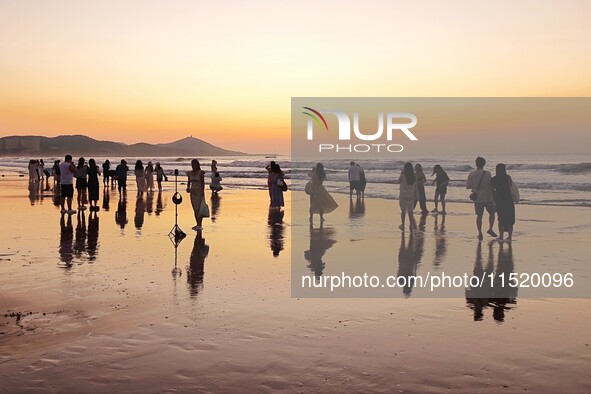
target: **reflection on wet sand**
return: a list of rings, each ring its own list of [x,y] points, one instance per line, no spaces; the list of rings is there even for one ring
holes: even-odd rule
[[[155,214],[158,216],[163,211],[165,207],[165,203],[163,202],[162,191],[161,189],[158,193],[157,198]]]
[[[481,286],[470,287],[466,289],[465,294],[467,305],[474,313],[474,320],[479,321],[483,320],[485,308],[493,308],[492,317],[498,322],[503,322],[505,317],[505,312],[513,308],[510,306],[516,304],[517,300],[518,287],[510,287],[509,277],[514,271],[514,262],[511,244],[500,244],[498,254],[496,271],[494,265],[494,256],[493,247],[496,241],[490,241],[488,244],[487,263],[485,268],[483,265],[482,252],[482,242],[479,242],[476,251],[476,256],[473,274],[479,278],[485,278]],[[494,274],[494,281],[491,282],[491,278]]]
[[[415,285],[415,278],[417,273],[417,269],[424,251],[424,238],[421,234],[418,236],[411,232],[407,244],[405,234],[402,233],[398,257],[398,261],[399,263],[397,277],[404,277],[405,279],[403,289],[403,294],[407,297],[411,297],[412,290]]]
[[[353,219],[354,218],[356,218],[363,217],[365,213],[365,202],[364,198],[360,198],[359,196],[355,198],[355,203],[352,198],[349,201],[349,217]]]
[[[97,212],[90,212],[88,220],[87,243],[87,251],[89,258],[89,262],[95,262],[98,249],[99,225],[99,217]]]
[[[118,206],[117,210],[115,214],[115,222],[119,225],[121,229],[124,229],[128,222],[127,215],[127,201],[125,197],[120,197],[119,199]]]
[[[270,207],[268,215],[268,221],[269,233],[270,247],[273,253],[273,257],[278,257],[280,253],[284,248],[284,234],[285,226],[283,222],[284,215],[284,211],[278,210]]]
[[[146,203],[142,196],[138,196],[136,200],[135,214],[134,219],[134,223],[137,230],[141,229],[144,223],[144,218],[146,210]]]
[[[149,215],[150,214],[153,212],[154,192],[152,191],[148,191],[146,194],[146,211]]]
[[[321,277],[325,268],[325,264],[322,259],[327,250],[331,248],[337,242],[335,239],[335,232],[333,228],[327,227],[314,228],[310,225],[310,243],[309,250],[305,251],[304,254],[305,259],[310,263],[307,267],[312,271],[317,279]]]
[[[36,201],[40,201],[43,197],[43,193],[40,189],[40,185],[37,183],[32,183],[28,185],[30,205],[35,205]]]
[[[194,242],[193,248],[190,257],[189,264],[186,268],[189,291],[191,297],[193,298],[197,296],[201,290],[203,285],[204,269],[204,264],[209,252],[209,245],[205,245],[205,240],[202,236],[202,232],[197,232]]]
[[[77,214],[77,224],[75,232],[74,250],[75,258],[76,256],[79,260],[86,248],[86,238],[87,234],[86,221],[86,216],[84,211],[79,210]]]
[[[447,239],[445,233],[445,225],[446,215],[434,215],[434,224],[435,246],[435,253],[433,262],[433,266],[438,269],[444,259],[447,252]],[[441,224],[438,223],[441,216]]]
[[[108,211],[109,211],[110,207],[110,192],[108,187],[105,187],[103,190],[103,197],[102,206],[103,210]]]
[[[62,214],[60,220],[60,239],[59,250],[60,260],[68,267],[72,266],[73,256],[73,238],[74,232],[72,222],[72,216],[70,215]]]
[[[54,187],[52,195],[52,201],[54,206],[59,207],[61,203],[61,195],[60,190],[58,187]]]
[[[214,223],[218,217],[219,215],[221,201],[221,197],[216,193],[211,194],[211,216],[210,216],[212,223]]]

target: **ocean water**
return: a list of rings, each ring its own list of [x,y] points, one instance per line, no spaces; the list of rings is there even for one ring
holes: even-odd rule
[[[591,206],[591,158],[587,155],[564,155],[545,156],[487,156],[487,169],[494,173],[494,166],[500,162],[505,163],[511,176],[519,188],[523,204],[537,204]],[[292,190],[303,190],[308,179],[307,173],[316,162],[311,161],[293,160],[287,156],[279,156],[272,158],[261,156],[238,156],[217,158],[219,172],[223,179],[222,184],[227,188],[265,189],[267,174],[265,167],[271,159],[277,161],[286,173]],[[440,164],[448,174],[451,180],[448,189],[447,201],[470,203],[468,197],[469,191],[465,189],[465,181],[469,172],[475,168],[473,155],[470,156],[449,156],[436,159],[427,157],[411,159],[411,163],[421,163],[429,181],[433,179],[430,171],[435,164]],[[397,181],[405,160],[372,160],[354,159],[364,168],[368,182],[365,196],[389,199],[396,199],[398,195]],[[347,174],[350,159],[323,160],[327,175],[326,188],[333,193],[349,193]],[[5,176],[27,176],[28,157],[0,157],[0,175]],[[150,161],[154,163],[159,161],[167,173],[171,175],[176,168],[182,175],[190,169],[190,158],[163,157],[140,157],[144,164]],[[209,172],[211,157],[200,157],[202,168]],[[426,189],[428,199],[433,199],[434,187],[428,182]],[[43,157],[47,167],[51,167],[54,157]],[[111,163],[119,163],[120,157],[109,157]],[[126,158],[131,169],[136,159]],[[106,157],[94,157],[100,165]]]

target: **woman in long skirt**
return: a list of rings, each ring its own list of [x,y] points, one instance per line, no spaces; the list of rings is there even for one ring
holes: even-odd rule
[[[148,162],[148,166],[147,164],[145,171],[145,174],[147,189],[150,192],[154,190],[154,170],[152,162]]]
[[[94,159],[90,159],[88,167],[88,196],[90,208],[89,207],[90,211],[98,211],[99,209],[98,205],[99,195],[99,180],[100,170],[96,163]]]
[[[310,217],[309,219],[311,224],[313,221],[313,214],[318,214],[320,217],[320,222],[324,223],[324,215],[333,211],[338,207],[337,203],[324,187],[323,183],[326,179],[326,174],[322,163],[318,163],[308,174],[311,179],[311,183],[312,187],[310,197]]]
[[[273,163],[269,176],[270,180],[271,206],[273,208],[280,208],[284,206],[284,200],[282,186],[281,186],[284,181],[284,174],[281,169],[279,164]]]
[[[504,241],[504,232],[508,233],[507,241],[511,243],[513,231],[513,227],[515,223],[515,205],[511,193],[511,187],[512,179],[506,172],[506,168],[504,164],[501,163],[496,165],[496,174],[491,180],[491,184],[496,211],[498,217],[499,241]]]
[[[190,198],[196,222],[196,226],[191,229],[199,231],[203,230],[202,223],[203,218],[201,208],[204,196],[204,176],[205,172],[201,170],[199,161],[196,158],[191,161],[192,170],[186,173],[188,174],[187,190],[190,194]]]
[[[137,160],[135,166],[134,174],[135,174],[136,179],[137,191],[137,195],[138,197],[142,196],[146,186],[145,175],[143,164],[141,160]]]

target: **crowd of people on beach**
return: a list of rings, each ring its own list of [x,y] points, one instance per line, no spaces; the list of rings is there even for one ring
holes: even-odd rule
[[[489,215],[489,224],[487,233],[501,242],[511,242],[513,235],[513,227],[515,223],[515,203],[519,201],[519,191],[512,179],[507,173],[505,164],[501,163],[497,164],[495,177],[489,171],[483,170],[487,160],[478,156],[475,161],[476,169],[469,173],[466,182],[466,189],[471,190],[470,199],[474,204],[478,234],[478,239],[483,241],[482,222],[485,209]],[[419,204],[421,216],[429,214],[425,185],[428,181],[421,164],[414,164],[406,162],[398,178],[399,190],[398,202],[400,207],[401,223],[399,228],[404,231],[407,217],[411,231],[417,228],[414,213],[415,208]],[[308,174],[310,180],[305,187],[305,191],[310,197],[310,223],[313,223],[313,214],[319,214],[321,224],[325,221],[324,215],[335,210],[339,206],[323,186],[326,176],[323,164],[319,162]],[[446,196],[450,179],[446,172],[438,163],[433,168],[432,174],[435,191],[433,199],[434,207],[431,213],[436,214],[446,215]],[[349,189],[349,196],[352,200],[354,191],[358,199],[364,198],[367,181],[363,168],[352,160],[348,171]],[[499,236],[494,232],[495,215],[498,220]],[[275,181],[270,178],[270,183]]]
[[[479,240],[483,240],[482,223],[485,209],[489,215],[489,223],[487,234],[502,242],[512,242],[513,228],[515,221],[515,203],[519,201],[519,192],[511,177],[507,174],[505,164],[501,163],[497,164],[495,176],[483,169],[487,161],[482,157],[477,157],[475,161],[476,169],[469,173],[466,182],[466,189],[472,190],[469,199],[473,201],[474,205]],[[408,215],[411,230],[417,228],[413,215],[415,207],[419,202],[422,216],[428,214],[425,186],[427,180],[420,164],[416,164],[413,169],[412,163],[406,162],[399,178],[399,203],[401,211],[401,222],[400,229],[405,230],[405,219]],[[446,215],[446,205],[445,198],[450,178],[440,165],[435,165],[432,174],[435,178],[432,183],[436,185],[434,197],[434,208],[431,213]],[[494,232],[495,214],[497,214],[499,236]],[[441,202],[441,211],[437,206]]]
[[[85,210],[87,202],[91,211],[98,211],[100,178],[102,174],[104,187],[117,187],[121,199],[126,196],[128,175],[130,171],[125,158],[114,168],[107,159],[100,167],[94,159],[86,160],[81,156],[75,164],[71,155],[66,155],[63,162],[55,161],[51,172],[45,169],[43,160],[29,160],[29,183],[42,185],[45,181],[45,190],[49,190],[49,178],[53,175],[54,183],[60,191],[61,199],[60,205],[62,214],[72,214],[77,212],[71,205],[76,191],[77,210]],[[515,203],[519,201],[519,191],[506,171],[506,165],[497,163],[495,176],[483,169],[487,161],[479,156],[475,162],[477,168],[468,174],[465,187],[471,191],[470,198],[474,204],[479,241],[483,239],[482,224],[485,209],[489,216],[487,234],[501,241],[511,242],[515,220]],[[404,231],[407,217],[411,231],[417,227],[413,214],[418,204],[422,215],[429,214],[425,186],[428,181],[421,165],[406,162],[398,179],[401,222],[399,228]],[[338,204],[323,185],[327,178],[323,163],[317,163],[308,173],[309,180],[304,189],[309,198],[309,221],[313,225],[314,215],[318,215],[321,225],[325,220],[324,215],[332,212],[338,208]],[[204,198],[205,190],[205,173],[198,159],[192,159],[191,170],[187,172],[186,190],[189,194],[196,224],[192,229],[200,232],[203,228],[203,218],[209,217],[209,208]],[[133,170],[138,198],[155,190],[162,191],[162,181],[168,181],[168,175],[158,161],[154,165],[150,160],[145,166],[141,160],[136,160]],[[285,173],[274,160],[266,166],[270,209],[280,210],[285,204],[283,193],[289,190]],[[435,186],[433,214],[446,215],[446,196],[450,178],[440,164],[433,166],[432,182]],[[358,199],[364,199],[367,182],[365,171],[358,163],[351,161],[348,168],[349,198],[353,198],[354,191]],[[223,189],[216,159],[211,161],[209,189],[216,195]],[[498,221],[499,236],[494,230],[494,222]]]

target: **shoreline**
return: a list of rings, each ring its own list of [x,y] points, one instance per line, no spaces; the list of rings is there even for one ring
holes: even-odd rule
[[[388,391],[433,392],[444,386],[462,392],[533,391],[537,392],[584,391],[590,380],[585,372],[591,359],[588,349],[591,337],[583,322],[591,319],[590,298],[529,298],[520,293],[516,303],[499,311],[498,305],[486,304],[477,312],[465,297],[443,298],[421,297],[416,288],[410,298],[402,298],[402,291],[389,298],[291,298],[291,264],[310,272],[304,253],[310,246],[291,243],[292,233],[302,228],[291,207],[307,198],[302,192],[287,193],[283,214],[269,210],[266,190],[223,190],[217,205],[214,219],[205,219],[201,238],[189,229],[194,222],[187,197],[179,207],[179,226],[189,234],[178,248],[177,265],[181,274],[175,274],[175,252],[167,235],[175,219],[170,189],[163,193],[163,211],[150,213],[146,199],[137,200],[133,189],[128,190],[127,225],[122,229],[116,221],[117,195],[111,191],[109,209],[99,211],[100,225],[95,239],[73,214],[71,233],[61,231],[59,211],[48,196],[31,204],[21,183],[0,179],[0,213],[9,226],[0,227],[3,248],[0,252],[0,373],[6,377],[0,384],[3,391],[122,391],[149,392],[202,390],[227,391],[238,386],[250,391],[270,389],[289,391]],[[518,213],[514,246],[515,266],[544,265],[579,259],[587,246],[588,218],[572,207],[545,209],[529,205]],[[366,199],[364,216],[350,215],[347,196],[336,195],[340,207],[327,217],[326,228],[333,227],[335,244],[324,254],[325,274],[341,268],[340,256],[348,254],[350,246],[379,241],[388,244],[389,272],[398,272],[400,236],[398,204],[393,200]],[[432,266],[435,261],[444,270],[459,264],[465,271],[473,268],[479,241],[475,239],[474,216],[468,204],[450,204],[443,238],[435,235],[435,216],[428,215],[422,266]],[[493,263],[497,264],[498,245],[493,244]],[[444,240],[446,253],[436,255]],[[565,378],[558,382],[553,378],[557,372]],[[375,229],[362,223],[377,221]],[[22,312],[17,325],[16,316],[3,315]],[[489,251],[483,245],[484,262]]]

